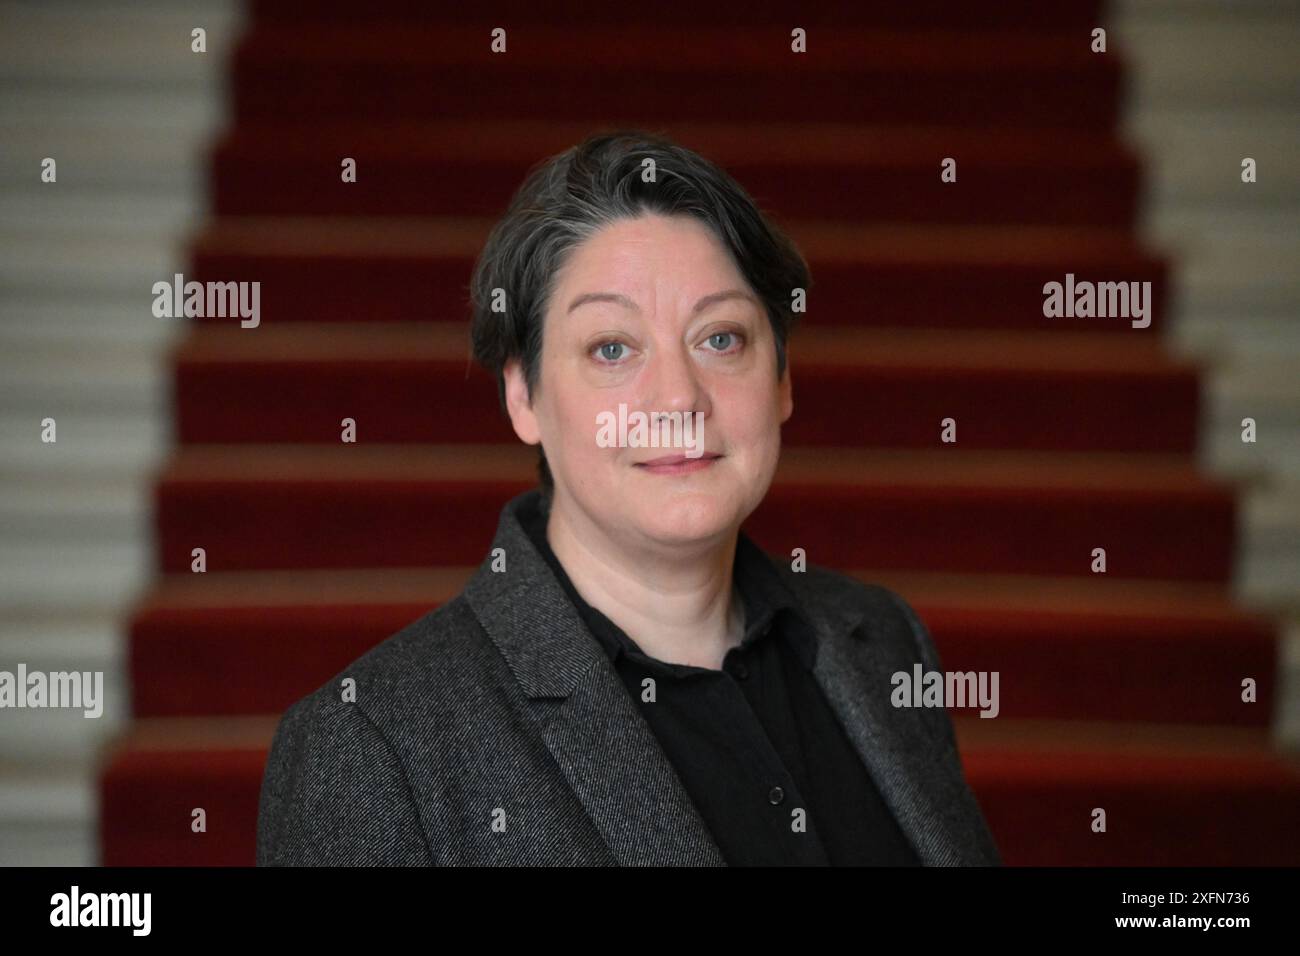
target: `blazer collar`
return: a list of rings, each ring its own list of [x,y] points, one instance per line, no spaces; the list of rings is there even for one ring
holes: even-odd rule
[[[745,612],[744,630],[741,646],[749,645],[765,636],[784,613],[797,620],[787,621],[786,636],[809,672],[814,670],[817,644],[812,623],[768,556],[742,530],[737,537],[733,574]],[[640,649],[622,629],[599,610],[590,606],[578,591],[545,538],[549,509],[538,499],[522,497],[512,512],[538,554],[543,558],[590,633],[598,640],[611,660],[617,661],[622,654]],[[660,665],[671,673],[676,665]]]
[[[541,492],[534,488],[510,500],[502,510],[491,551],[467,585],[463,594],[531,705],[546,744],[619,863],[626,865],[725,865],[723,857],[670,762],[597,640],[590,634],[550,568],[519,522],[516,509],[539,507]],[[898,662],[874,659],[876,642],[852,636],[865,621],[862,603],[808,600],[801,601],[818,647],[813,673],[924,864],[963,862],[960,849],[972,822],[964,782],[912,712],[890,708],[886,694],[863,694],[863,687],[888,685],[888,673]]]
[[[526,696],[531,700],[542,738],[618,862],[623,865],[725,865],[725,860],[656,737],[636,707],[602,648],[587,630],[550,569],[517,520],[516,508],[537,506],[541,491],[534,489],[515,497],[504,506],[491,552],[465,588],[465,597]],[[560,699],[558,705],[541,703],[547,699]]]
[[[541,492],[534,488],[511,499],[502,509],[490,552],[466,586],[464,594],[525,694],[532,699],[569,697],[600,657],[600,648],[590,636],[547,563],[538,552],[516,516],[521,507],[536,508],[540,505]]]

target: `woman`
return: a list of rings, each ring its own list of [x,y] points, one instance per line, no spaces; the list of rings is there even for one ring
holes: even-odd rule
[[[628,132],[595,136],[533,170],[487,241],[472,281],[474,355],[498,378],[500,401],[521,441],[539,446],[540,487],[506,503],[490,554],[460,596],[398,632],[287,712],[275,734],[262,792],[257,848],[260,864],[996,864],[1001,861],[961,769],[946,710],[890,707],[891,674],[940,667],[926,629],[897,594],[827,570],[772,561],[739,528],[768,491],[778,462],[781,425],[794,411],[786,343],[795,315],[791,304],[810,284],[805,262],[729,176],[700,156],[657,136]],[[657,448],[604,426],[639,415],[657,425],[698,422],[694,435],[662,426]]]

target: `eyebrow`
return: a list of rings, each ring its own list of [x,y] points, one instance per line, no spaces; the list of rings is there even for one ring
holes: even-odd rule
[[[579,295],[571,303],[568,309],[568,314],[586,303],[603,301],[612,302],[633,311],[639,311],[639,307],[629,298],[622,294],[610,292],[593,292]],[[748,293],[737,289],[729,289],[707,295],[700,299],[692,310],[692,315],[697,314],[720,302],[740,298],[758,304],[754,297]]]

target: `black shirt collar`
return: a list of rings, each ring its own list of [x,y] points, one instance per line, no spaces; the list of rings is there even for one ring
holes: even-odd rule
[[[748,646],[777,628],[789,636],[804,665],[811,671],[816,660],[816,642],[812,625],[768,556],[742,530],[738,535],[734,565],[734,579],[745,609],[744,635],[740,647]],[[636,657],[641,662],[678,675],[706,669],[658,661],[646,655],[628,635],[602,612],[588,604],[577,591],[546,539],[546,529],[549,518],[549,502],[541,495],[523,501],[516,511],[516,518],[548,565],[582,619],[613,661],[625,654]]]

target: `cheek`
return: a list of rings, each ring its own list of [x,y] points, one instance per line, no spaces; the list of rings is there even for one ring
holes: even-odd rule
[[[773,439],[779,434],[780,418],[780,403],[779,394],[769,381],[758,386],[746,385],[721,389],[714,393],[714,417],[727,432],[738,437],[743,436],[751,442],[765,442]]]
[[[572,401],[564,407],[556,425],[561,431],[560,439],[573,457],[588,460],[594,459],[607,450],[599,447],[596,442],[597,426],[597,415],[606,409],[605,403],[588,401]]]

